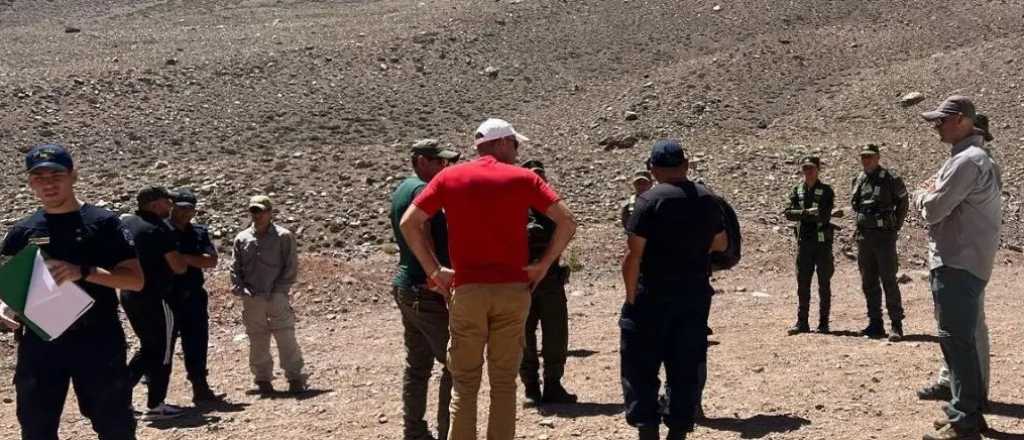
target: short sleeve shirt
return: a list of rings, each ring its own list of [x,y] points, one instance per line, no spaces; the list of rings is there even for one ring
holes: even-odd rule
[[[172,292],[175,275],[166,260],[165,254],[177,250],[177,240],[169,225],[164,220],[153,214],[139,211],[136,215],[128,216],[123,220],[133,239],[145,278],[145,283],[141,293],[164,299],[169,299]]]
[[[210,237],[206,226],[197,224],[191,224],[182,230],[174,229],[174,234],[178,243],[177,249],[181,254],[197,256],[205,254],[216,256],[217,251]],[[205,278],[203,270],[195,267],[189,266],[184,274],[175,276],[175,288],[180,291],[195,291],[203,289]]]
[[[392,203],[390,217],[392,229],[399,249],[399,268],[393,280],[393,286],[405,289],[410,289],[415,286],[422,285],[427,282],[427,275],[405,241],[400,229],[400,220],[417,195],[426,187],[427,183],[416,176],[411,176],[400,184],[392,195]],[[437,212],[430,220],[430,231],[435,246],[434,251],[439,262],[443,265],[450,265],[446,218],[443,212]]]
[[[647,240],[641,260],[640,288],[672,294],[697,287],[703,288],[707,286],[711,271],[709,252],[713,237],[724,230],[724,222],[721,208],[706,188],[689,181],[671,183],[661,183],[638,197],[634,212],[627,224],[627,231]]]
[[[0,254],[7,256],[14,256],[30,244],[37,244],[47,259],[55,259],[81,266],[101,267],[108,270],[112,269],[122,262],[137,258],[130,236],[115,214],[107,210],[84,203],[78,211],[64,214],[48,214],[41,210],[15,224],[4,237]],[[88,325],[99,322],[118,325],[117,307],[118,303],[115,290],[108,287],[79,280],[76,284],[94,299],[95,303],[79,321]]]
[[[523,168],[499,162],[493,156],[486,156],[473,161],[447,168],[435,177],[412,203],[431,216],[443,208],[447,217],[450,256],[455,274],[454,286],[475,283],[489,284],[527,282],[528,278],[523,268],[528,262],[527,224],[529,208],[544,214],[559,198],[546,182],[533,172]]]

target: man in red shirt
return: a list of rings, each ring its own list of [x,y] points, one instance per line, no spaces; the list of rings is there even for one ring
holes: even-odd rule
[[[438,174],[414,201],[401,220],[400,227],[407,243],[438,290],[449,295],[451,341],[448,352],[448,366],[454,381],[449,440],[476,440],[477,401],[486,347],[491,399],[487,436],[488,440],[512,440],[515,436],[516,404],[516,377],[523,355],[522,342],[533,289],[564,250],[575,232],[576,223],[568,208],[538,175],[515,165],[520,142],[528,140],[502,119],[488,119],[477,128],[475,144],[480,157],[470,162],[447,168]],[[556,222],[556,230],[548,248],[538,262],[529,265],[527,234],[528,210],[532,208]],[[449,235],[449,250],[452,268],[442,267],[433,253],[424,229],[427,220],[442,208],[446,212]]]

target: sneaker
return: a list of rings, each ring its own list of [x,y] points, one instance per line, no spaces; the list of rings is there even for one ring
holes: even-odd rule
[[[543,397],[539,383],[528,383],[524,385],[524,394],[526,399],[529,404],[535,405],[539,405],[542,401]]]
[[[871,324],[859,332],[861,335],[873,339],[878,339],[883,338],[887,336],[885,332],[883,327],[879,324]]]
[[[289,393],[294,394],[298,394],[304,392],[308,390],[308,385],[305,379],[299,379],[295,380],[288,380],[289,386]]]
[[[810,330],[808,325],[803,323],[798,323],[792,327],[787,330],[787,335],[795,335],[809,332]]]
[[[150,409],[143,414],[142,419],[146,421],[154,421],[172,419],[182,416],[184,413],[183,409],[164,403],[154,408]]]
[[[973,431],[958,431],[952,425],[948,424],[933,433],[923,435],[923,440],[979,440],[982,438],[979,432],[975,430]]]
[[[921,400],[948,401],[952,399],[951,388],[947,385],[934,383],[917,390],[917,397]]]
[[[542,400],[542,403],[563,404],[570,404],[575,403],[579,400],[576,395],[568,393],[560,383],[556,382],[551,385],[545,384]]]
[[[255,383],[257,387],[257,392],[262,395],[273,394],[275,391],[270,381],[256,381]]]

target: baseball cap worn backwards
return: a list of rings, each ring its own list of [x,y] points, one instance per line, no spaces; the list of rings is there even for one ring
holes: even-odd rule
[[[26,171],[30,172],[41,169],[48,169],[60,171],[69,171],[73,170],[73,161],[71,156],[64,147],[54,144],[44,144],[33,147],[26,155]]]
[[[687,162],[687,157],[684,149],[678,140],[670,139],[664,139],[656,142],[652,147],[650,156],[647,162],[650,167],[677,167]]]
[[[474,146],[478,146],[484,143],[513,136],[520,142],[528,142],[530,139],[522,135],[517,132],[510,123],[501,119],[490,118],[483,122],[478,128],[475,133],[475,137]]]
[[[249,205],[249,210],[257,209],[261,211],[268,210],[272,209],[272,205],[271,200],[268,196],[264,195],[253,196],[250,200]]]
[[[956,115],[962,115],[969,118],[974,119],[976,115],[976,110],[972,101],[967,97],[960,95],[954,95],[949,97],[934,110],[922,113],[921,116],[928,121],[933,121]]]

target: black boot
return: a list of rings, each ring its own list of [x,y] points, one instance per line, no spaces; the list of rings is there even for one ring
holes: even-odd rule
[[[638,428],[638,440],[659,440],[659,426],[646,426]]]
[[[227,394],[219,394],[214,392],[210,387],[206,380],[198,380],[192,383],[193,391],[193,402],[198,404],[203,403],[221,402]]]
[[[542,402],[543,398],[542,392],[539,384],[535,382],[531,383],[524,383],[524,391],[525,397],[528,403],[532,405],[538,405]]]
[[[893,321],[891,324],[891,331],[888,339],[891,342],[898,342],[902,340],[904,335],[903,330],[902,323],[898,321]]]
[[[805,320],[797,323],[786,331],[788,335],[796,335],[802,333],[806,333],[810,331],[809,327]]]
[[[545,381],[542,402],[546,404],[548,403],[559,404],[569,404],[576,403],[578,399],[576,395],[568,393],[560,383],[561,382],[553,382]]]
[[[882,322],[876,321],[871,321],[869,325],[860,332],[862,336],[874,339],[882,338],[887,337]]]
[[[670,428],[665,440],[686,440],[686,431],[679,429],[674,429]]]

